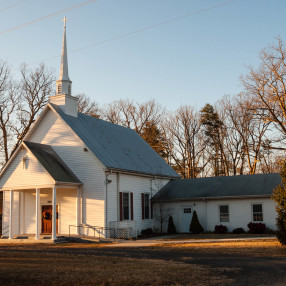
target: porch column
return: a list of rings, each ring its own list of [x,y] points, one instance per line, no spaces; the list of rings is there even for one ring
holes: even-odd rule
[[[13,228],[13,200],[14,194],[13,190],[10,190],[10,209],[9,224],[9,239],[12,239],[13,237],[13,230],[12,232]]]
[[[40,189],[37,188],[36,191],[36,226],[35,239],[39,239],[40,237],[39,238],[40,230],[39,232],[40,216],[39,214],[40,210]]]
[[[77,190],[76,205],[76,226],[79,226],[80,224],[80,212],[81,206],[80,208],[81,203],[80,205],[81,197],[81,187],[78,187]],[[81,228],[77,227],[77,234],[80,235],[80,229]]]
[[[56,185],[53,189],[52,204],[52,239],[55,240],[56,238]]]

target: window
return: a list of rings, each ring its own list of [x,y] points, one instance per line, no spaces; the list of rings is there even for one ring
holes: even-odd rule
[[[129,193],[123,193],[123,220],[129,220]]]
[[[191,208],[184,208],[183,211],[185,213],[191,213]]]
[[[220,211],[220,222],[229,222],[229,209],[228,205],[222,205],[219,207]]]
[[[71,95],[71,85],[69,85],[68,88],[68,95]]]
[[[253,221],[263,221],[263,217],[262,204],[254,204],[252,205],[253,217]]]
[[[61,94],[62,89],[61,91],[61,85],[59,83],[57,93],[60,94]]]
[[[142,210],[142,220],[147,219],[151,218],[150,217],[150,194],[143,193],[141,194]]]
[[[133,193],[131,192],[120,192],[119,195],[119,200],[120,208],[119,206],[120,214],[120,221],[125,220],[133,220]]]
[[[149,219],[149,208],[150,210],[149,205],[149,194],[144,194],[144,209],[145,219]]]

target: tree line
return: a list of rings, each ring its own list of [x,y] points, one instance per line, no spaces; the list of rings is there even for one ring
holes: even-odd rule
[[[248,174],[278,172],[285,158],[285,151],[284,142],[286,138],[286,50],[281,39],[277,39],[274,45],[262,50],[260,54],[260,64],[258,68],[249,67],[248,74],[241,77],[242,91],[236,96],[224,96],[213,105],[207,104],[199,110],[190,105],[183,105],[174,111],[168,111],[153,99],[143,103],[138,103],[128,99],[115,101],[102,107],[84,94],[78,94],[80,112],[93,116],[133,129],[184,178],[191,178],[211,176],[224,176]],[[53,72],[43,65],[33,69],[28,69],[24,64],[20,69],[21,78],[17,82],[13,79],[8,63],[1,61],[0,66],[0,133],[0,157],[2,167],[19,145],[46,103],[49,97],[55,93],[54,86],[55,76]]]

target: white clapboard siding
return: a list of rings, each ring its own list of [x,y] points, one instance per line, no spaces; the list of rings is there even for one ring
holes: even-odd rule
[[[82,196],[83,210],[83,223],[95,226],[104,226],[105,218],[104,206],[105,186],[105,178],[104,167],[98,159],[90,151],[86,152],[84,150],[85,146],[82,141],[78,138],[70,128],[57,114],[50,110],[49,110],[34,132],[28,140],[34,142],[51,145],[56,152],[62,159],[81,181],[83,184]]]
[[[107,198],[106,202],[107,214],[107,218],[108,222],[107,224],[109,227],[109,222],[114,221],[118,221],[119,219],[119,213],[118,208],[119,200],[118,191],[117,187],[119,182],[118,181],[119,176],[115,173],[111,173],[113,174],[108,175],[108,180],[111,180],[111,182],[107,184]]]
[[[19,152],[9,166],[0,179],[0,188],[8,190],[19,187],[29,187],[33,186],[37,187],[39,185],[46,185],[53,184],[54,180],[50,176],[43,167],[33,155],[32,153],[26,150],[20,150]],[[27,160],[24,164],[22,159],[26,155]]]
[[[163,232],[167,232],[168,225],[168,221],[169,215],[173,217],[174,224],[176,228],[176,231],[180,233],[184,232],[188,232],[193,212],[196,210],[199,220],[205,231],[207,229],[206,212],[206,204],[203,202],[178,202],[176,203],[161,203],[161,206],[158,202],[154,204],[154,223],[156,228],[160,230],[160,225],[159,221],[160,215],[160,206],[163,210],[163,214],[168,214],[166,221],[163,225]],[[187,222],[183,217],[183,214],[184,208],[191,208],[191,213],[190,218]],[[188,224],[185,226],[183,226],[183,223]]]
[[[133,211],[134,217],[132,218],[136,221],[136,225],[137,229],[139,235],[142,229],[150,228],[153,228],[153,219],[146,219],[142,220],[142,210],[141,193],[149,193],[151,199],[151,195],[159,189],[157,187],[153,187],[155,179],[152,177],[148,177],[120,174],[119,185],[120,192],[133,192]],[[169,180],[164,180],[156,179],[156,186],[163,187]],[[151,189],[152,186],[152,191]]]
[[[248,231],[247,223],[253,222],[252,209],[252,204],[262,204],[263,212],[263,223],[265,223],[268,228],[272,229],[276,229],[276,218],[275,203],[269,198],[256,198],[254,199],[244,199],[212,201],[208,202],[207,216],[208,222],[208,230],[214,230],[215,225],[223,224],[223,225],[227,226],[228,230],[231,231],[235,228],[241,227]],[[229,222],[220,222],[219,213],[219,205],[229,205]]]
[[[256,198],[254,199],[233,199],[227,200],[223,199],[219,200],[201,201],[175,202],[165,203],[161,203],[162,208],[171,212],[173,217],[174,223],[178,232],[182,232],[186,227],[183,228],[183,208],[191,207],[192,211],[196,210],[200,222],[205,231],[214,231],[215,225],[225,225],[229,232],[236,228],[242,227],[246,231],[248,230],[247,223],[253,222],[252,209],[252,204],[262,204],[263,212],[263,223],[269,228],[275,230],[276,228],[276,214],[274,201],[269,198]],[[220,217],[219,206],[222,205],[228,205],[229,209],[229,222],[220,222]],[[160,204],[155,202],[154,207],[154,217],[159,212]],[[167,231],[168,222],[163,226],[163,231]],[[158,222],[155,227],[159,227]]]

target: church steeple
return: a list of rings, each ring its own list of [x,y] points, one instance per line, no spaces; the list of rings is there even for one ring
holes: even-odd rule
[[[71,95],[71,85],[72,83],[69,78],[68,71],[67,49],[66,38],[66,21],[68,20],[65,16],[63,20],[64,24],[64,29],[62,47],[61,62],[59,79],[58,79],[56,83],[57,87],[57,94],[64,94]]]
[[[70,81],[68,73],[67,47],[66,42],[66,23],[67,19],[68,18],[64,17],[64,30],[62,48],[61,62],[60,73],[59,79],[56,82],[56,95],[50,97],[50,103],[52,103],[60,107],[65,113],[66,114],[75,117],[79,116],[78,115],[78,100],[77,98],[72,96],[71,93],[71,87],[72,81]]]

